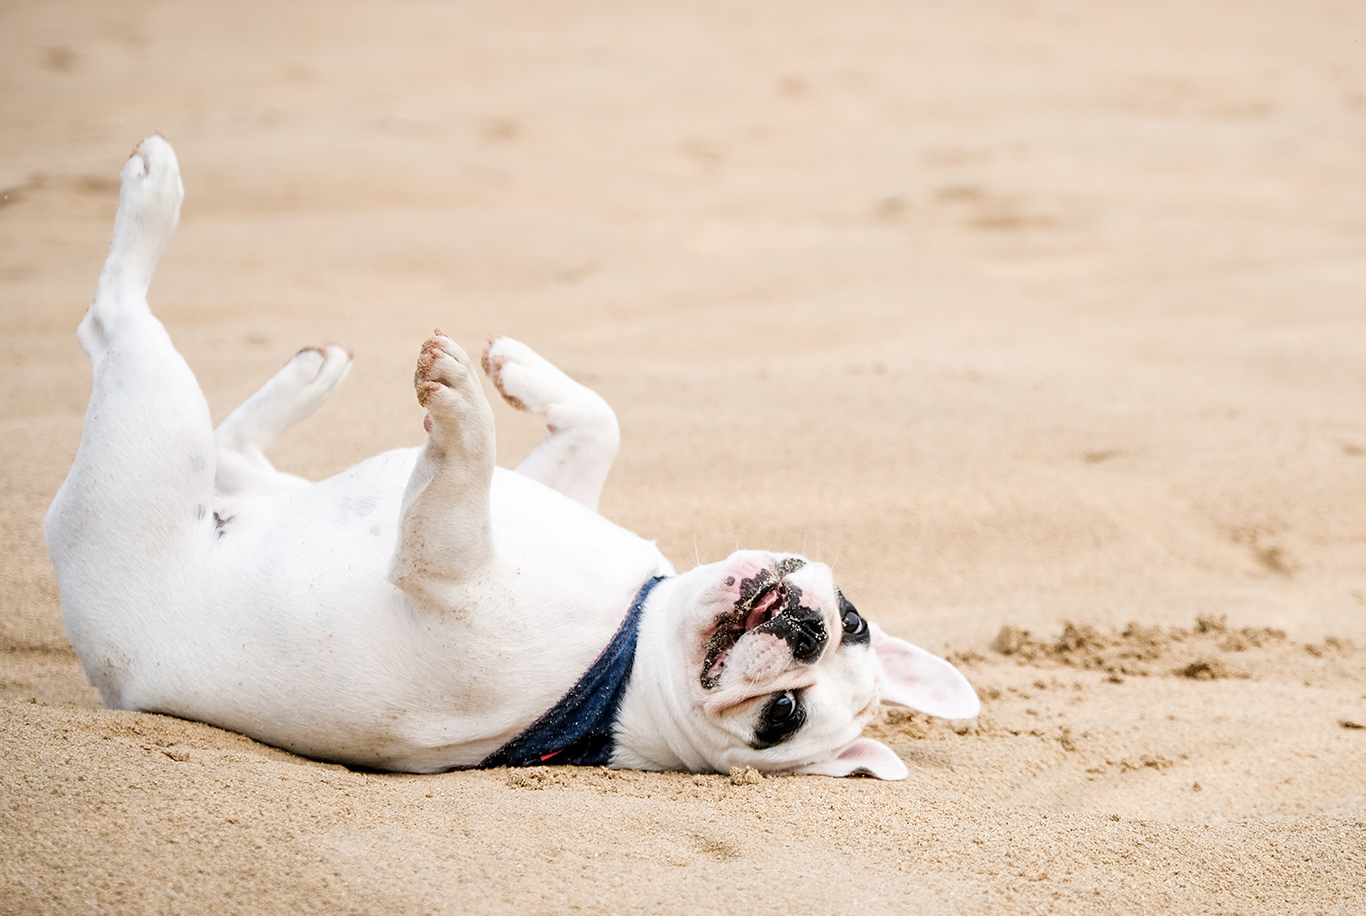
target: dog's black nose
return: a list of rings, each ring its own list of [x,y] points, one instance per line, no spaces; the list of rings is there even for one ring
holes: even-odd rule
[[[802,589],[785,581],[779,586],[782,590],[781,610],[766,622],[755,628],[755,632],[762,632],[779,636],[789,644],[794,660],[801,664],[812,664],[820,658],[829,640],[829,633],[822,613],[801,604]]]
[[[828,633],[823,615],[819,611],[799,605],[784,610],[774,621],[782,626],[777,632],[788,642],[795,660],[802,664],[811,664],[820,658],[828,640]]]

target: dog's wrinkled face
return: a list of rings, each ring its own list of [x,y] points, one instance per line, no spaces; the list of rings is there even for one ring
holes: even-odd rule
[[[791,556],[742,554],[728,560],[725,572],[699,599],[691,642],[696,682],[691,692],[706,717],[744,741],[763,763],[801,762],[818,750],[832,750],[855,739],[876,712],[880,677],[867,624],[836,590],[828,567]]]
[[[686,574],[698,579],[689,600],[674,606],[673,636],[685,656],[674,688],[686,693],[692,743],[718,771],[748,764],[767,772],[805,772],[845,775],[862,771],[889,779],[905,776],[904,764],[886,747],[859,736],[885,700],[956,718],[976,716],[978,702],[970,686],[948,663],[880,632],[837,589],[828,566],[791,555],[747,551]]]

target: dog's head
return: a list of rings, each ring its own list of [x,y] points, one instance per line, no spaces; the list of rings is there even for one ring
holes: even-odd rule
[[[746,551],[672,579],[652,595],[642,627],[635,674],[646,682],[634,707],[640,712],[619,722],[619,745],[629,766],[668,765],[666,750],[690,769],[721,771],[748,765],[765,772],[811,773],[838,776],[865,773],[892,780],[908,774],[900,759],[880,742],[859,736],[884,701],[957,720],[976,716],[981,706],[972,688],[952,664],[881,632],[840,593],[827,566],[793,555]]]

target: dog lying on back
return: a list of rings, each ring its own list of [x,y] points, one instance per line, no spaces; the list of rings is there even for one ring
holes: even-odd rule
[[[263,454],[279,433],[317,408],[345,377],[351,356],[339,347],[305,348],[215,430],[196,380],[145,302],[152,272],[176,225],[183,193],[176,158],[168,142],[154,135],[126,162],[110,253],[77,338],[93,363],[93,391],[75,463],[47,514],[45,532],[58,580],[67,634],[106,705],[198,719],[310,757],[382,769],[427,772],[466,767],[560,763],[721,772],[747,765],[764,772],[905,777],[906,767],[887,747],[860,734],[884,701],[959,720],[979,713],[977,695],[952,665],[876,628],[840,593],[827,566],[791,554],[749,550],[678,575],[655,546],[597,515],[598,498],[618,446],[617,422],[606,402],[516,340],[496,338],[483,354],[483,369],[511,405],[541,416],[550,434],[514,473],[496,468],[493,418],[471,358],[440,331],[421,345],[414,382],[428,437],[423,447],[386,452],[316,484],[276,471]]]

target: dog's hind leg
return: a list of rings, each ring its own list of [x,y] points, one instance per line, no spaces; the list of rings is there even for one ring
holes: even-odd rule
[[[168,143],[156,135],[143,141],[125,164],[112,242],[93,302],[78,331],[78,338],[93,364],[93,386],[82,435],[72,469],[53,502],[45,521],[46,542],[57,573],[67,631],[91,679],[111,705],[122,705],[118,677],[113,672],[120,656],[133,651],[120,641],[132,628],[172,612],[159,597],[167,577],[180,574],[211,541],[214,446],[208,407],[192,373],[148,307],[145,295],[158,259],[175,228],[183,194],[175,155]]]
[[[439,331],[422,346],[414,379],[418,400],[429,411],[423,423],[430,437],[418,457],[402,501],[399,540],[389,578],[420,606],[442,610],[454,610],[455,588],[471,581],[494,556],[490,509],[491,489],[496,453],[492,413],[471,360],[457,344]]]
[[[619,446],[619,427],[613,410],[597,393],[577,382],[527,346],[506,336],[492,340],[483,354],[483,369],[507,402],[515,408],[539,415],[547,425],[548,435],[518,467],[516,471],[558,491],[595,511],[604,485]]]
[[[308,485],[308,480],[275,469],[264,453],[283,431],[316,411],[335,391],[350,369],[351,353],[338,345],[303,348],[269,381],[222,422],[214,433],[217,457],[215,488],[219,497],[230,497],[242,493],[269,493]]]

